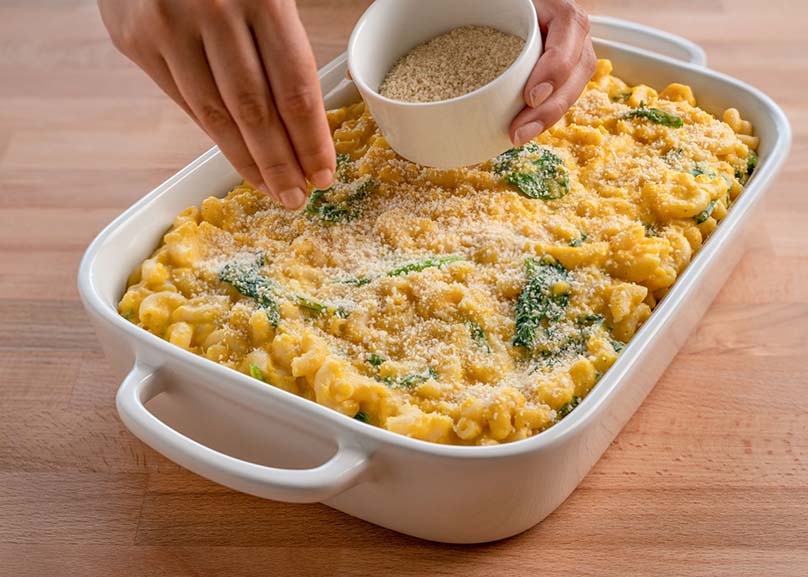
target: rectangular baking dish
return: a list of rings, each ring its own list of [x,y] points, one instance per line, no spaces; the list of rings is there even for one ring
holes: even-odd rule
[[[790,146],[790,128],[784,113],[766,95],[748,85],[707,69],[703,51],[690,42],[653,29],[613,19],[592,18],[598,56],[613,60],[616,74],[631,83],[644,83],[660,88],[672,82],[690,83],[702,107],[716,115],[732,105],[753,123],[761,140],[759,166],[748,186],[720,226],[606,375],[569,417],[533,438],[499,446],[467,447],[438,445],[412,439],[361,423],[315,403],[270,386],[174,346],[124,320],[115,310],[130,271],[151,254],[177,213],[211,195],[222,195],[241,180],[217,149],[210,150],[123,213],[97,236],[82,259],[78,280],[81,297],[112,366],[123,380],[116,401],[123,423],[144,442],[186,468],[229,487],[262,497],[293,502],[321,502],[367,521],[424,539],[458,543],[484,542],[508,537],[534,526],[559,506],[581,481],[645,398],[709,305],[751,241],[763,206],[764,192],[784,162]],[[346,61],[344,54],[320,71],[327,108],[340,106],[359,98],[350,81],[345,79]],[[602,38],[623,39],[644,47],[638,48]]]

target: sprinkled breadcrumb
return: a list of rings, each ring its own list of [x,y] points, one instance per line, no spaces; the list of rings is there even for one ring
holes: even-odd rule
[[[306,209],[295,214],[272,204],[269,198],[244,183],[222,198],[211,197],[180,214],[159,248],[133,274],[118,309],[125,318],[179,346],[372,425],[433,442],[480,445],[519,440],[536,434],[570,413],[608,369],[728,210],[753,172],[757,156],[734,129],[682,99],[682,90],[672,86],[658,95],[647,86],[630,87],[614,76],[607,61],[601,61],[594,79],[564,118],[534,141],[474,167],[446,170],[418,166],[395,155],[362,102],[327,113],[338,157],[337,179],[330,189],[313,191]],[[681,118],[682,127],[665,126],[630,114],[641,105]],[[748,140],[752,128],[736,120]]]

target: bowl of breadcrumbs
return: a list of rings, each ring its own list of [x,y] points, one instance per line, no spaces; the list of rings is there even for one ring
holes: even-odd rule
[[[348,63],[351,76],[388,143],[401,156],[420,165],[448,168],[478,164],[513,148],[507,131],[511,121],[524,106],[523,88],[541,52],[541,38],[535,8],[531,0],[432,0],[376,0],[358,21],[349,41]]]

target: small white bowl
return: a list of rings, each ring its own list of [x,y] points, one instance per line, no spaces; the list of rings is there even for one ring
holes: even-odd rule
[[[353,31],[348,46],[349,71],[354,82],[390,145],[401,156],[422,165],[449,168],[481,163],[513,147],[508,132],[512,120],[524,106],[523,91],[526,82],[541,52],[542,42],[535,8],[531,0],[376,0],[361,17]],[[455,28],[469,25],[489,26],[525,39],[525,47],[511,66],[492,82],[468,94],[447,100],[423,103],[413,103],[390,99],[380,95],[377,90],[390,69],[399,58],[418,45]]]

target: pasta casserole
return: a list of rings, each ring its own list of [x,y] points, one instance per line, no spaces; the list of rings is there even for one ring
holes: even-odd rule
[[[658,93],[646,85],[630,86],[612,74],[612,63],[602,59],[584,93],[561,121],[533,141],[474,167],[442,170],[418,166],[395,155],[362,103],[327,112],[339,163],[334,184],[326,190],[314,190],[304,211],[289,213],[244,182],[222,198],[211,197],[179,214],[157,250],[132,273],[118,310],[128,320],[175,345],[371,425],[430,442],[473,445],[510,442],[535,435],[567,416],[597,383],[727,213],[756,166],[758,140],[736,110],[728,109],[719,120],[699,108],[690,87],[674,83]]]

